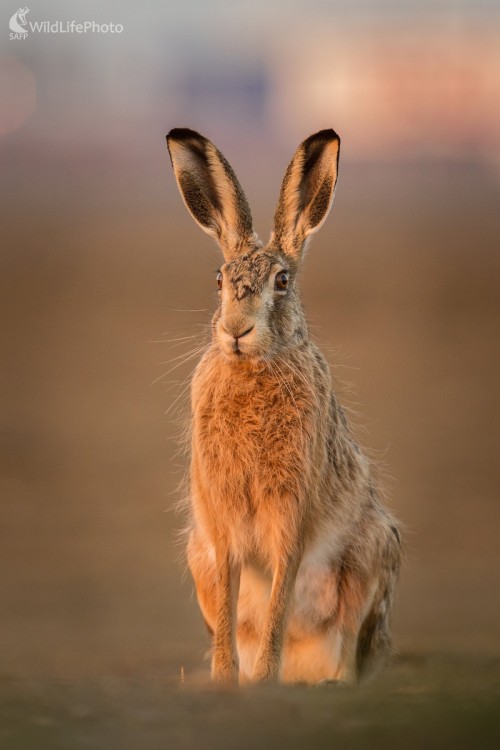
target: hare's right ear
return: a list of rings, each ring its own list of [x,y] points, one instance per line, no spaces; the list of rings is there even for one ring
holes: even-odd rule
[[[284,178],[275,215],[275,237],[282,250],[297,261],[301,259],[307,238],[321,227],[329,212],[332,203],[337,179],[340,138],[332,129],[326,129],[312,135],[300,145],[288,167]]]
[[[186,206],[193,217],[203,230],[219,241],[226,262],[245,252],[255,240],[252,225],[251,213],[244,193],[231,167],[225,158],[210,141],[195,131],[184,128],[175,128],[167,136],[167,143],[177,183]]]

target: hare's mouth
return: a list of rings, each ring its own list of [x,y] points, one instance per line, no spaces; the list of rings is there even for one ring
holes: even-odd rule
[[[256,363],[262,358],[256,351],[246,351],[239,347],[234,347],[229,350],[225,347],[220,347],[227,361],[234,364],[242,363]]]
[[[223,347],[226,351],[229,356],[236,358],[244,356],[245,352],[240,348],[239,340],[233,340],[230,344]]]
[[[254,355],[244,351],[241,348],[237,347],[238,348],[234,348],[230,355],[232,359],[239,360],[237,359],[242,360],[252,358]]]

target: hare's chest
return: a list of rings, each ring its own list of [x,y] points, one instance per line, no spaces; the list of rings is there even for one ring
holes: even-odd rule
[[[277,477],[286,480],[304,463],[306,455],[305,414],[301,414],[297,406],[284,398],[283,392],[269,383],[257,387],[238,390],[231,388],[215,388],[202,393],[194,405],[193,446],[204,466],[205,475],[229,485],[245,483],[246,487],[276,483]]]
[[[265,566],[272,560],[295,513],[300,513],[300,500],[306,497],[310,469],[311,431],[306,408],[300,413],[270,381],[253,388],[223,388],[221,383],[199,390],[193,404],[193,491],[192,495],[196,513],[208,530],[209,535],[222,533],[234,549],[246,559],[257,553]]]

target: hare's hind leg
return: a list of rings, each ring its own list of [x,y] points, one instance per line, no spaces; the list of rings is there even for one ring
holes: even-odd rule
[[[342,637],[342,652],[337,678],[347,681],[355,681],[374,671],[385,662],[390,655],[392,642],[390,627],[390,621],[394,592],[399,572],[400,562],[400,536],[395,526],[391,526],[386,529],[385,538],[379,560],[379,575],[368,583],[363,582],[354,571],[342,572],[339,582],[339,626]]]
[[[302,683],[315,684],[335,681],[341,656],[341,639],[340,634],[335,628],[331,627],[322,631],[302,633],[295,633],[287,638],[284,651],[281,679],[284,683]]]
[[[401,562],[401,541],[399,531],[395,525],[390,525],[387,529],[387,539],[382,551],[381,570],[379,581],[379,585],[369,612],[364,620],[360,630],[356,650],[356,668],[358,677],[363,677],[373,672],[389,658],[392,650],[391,623],[392,606]]]

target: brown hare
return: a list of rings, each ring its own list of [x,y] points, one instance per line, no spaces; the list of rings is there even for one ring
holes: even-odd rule
[[[351,435],[347,419],[333,392],[329,365],[310,337],[298,293],[298,278],[307,240],[325,221],[333,199],[337,177],[340,139],[332,129],[313,134],[300,145],[286,171],[275,215],[274,230],[266,246],[256,236],[247,200],[229,163],[213,144],[198,133],[185,128],[172,130],[166,138],[181,196],[195,221],[219,243],[225,260],[218,274],[219,302],[212,320],[212,342],[194,372],[191,389],[191,439],[190,504],[187,555],[201,611],[212,636],[212,678],[220,682],[280,680],[286,682],[355,681],[381,663],[390,651],[390,614],[400,561],[400,535],[394,518],[381,506],[369,464]]]

